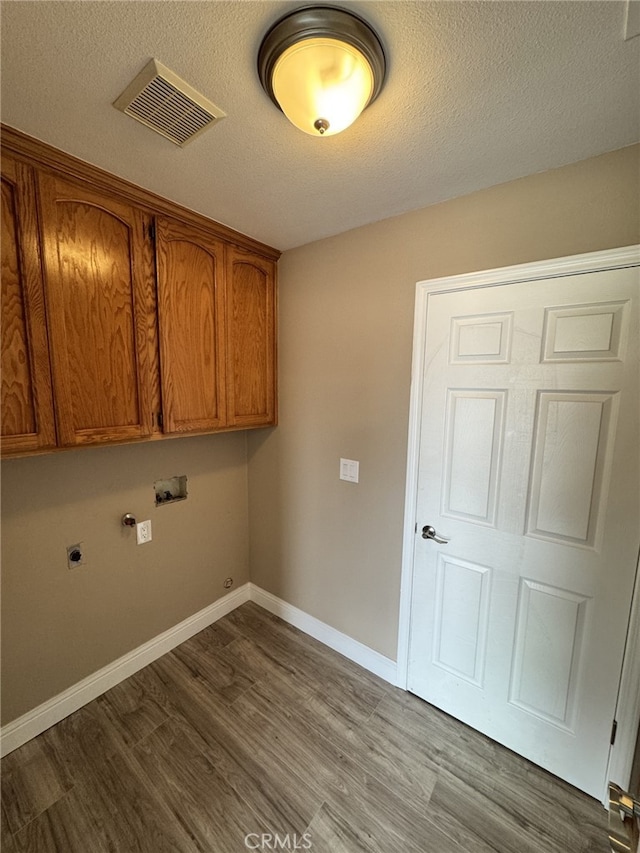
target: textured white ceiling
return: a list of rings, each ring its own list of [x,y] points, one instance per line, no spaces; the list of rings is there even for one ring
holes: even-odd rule
[[[257,51],[264,32],[284,13],[305,4],[264,0],[118,0],[114,2],[5,0],[2,4],[2,121],[282,250],[465,193],[629,145],[640,138],[640,38],[624,41],[625,4],[616,0],[577,2],[547,0],[507,2],[385,2],[340,2],[368,20],[380,33],[389,58],[388,82],[379,98],[348,131],[335,137],[316,139],[295,130],[262,92],[255,69]],[[150,57],[156,57],[228,113],[228,117],[182,150],[110,106]]]

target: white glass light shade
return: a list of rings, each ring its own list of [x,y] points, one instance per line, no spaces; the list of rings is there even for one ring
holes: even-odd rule
[[[353,46],[339,40],[327,38],[309,38],[292,45],[278,59],[274,67],[272,77],[273,92],[282,110],[290,121],[302,131],[315,136],[321,135],[330,136],[342,131],[352,124],[367,105],[372,95],[374,84],[373,72],[365,56]]]

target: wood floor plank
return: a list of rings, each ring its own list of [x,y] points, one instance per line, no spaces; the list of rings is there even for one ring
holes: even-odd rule
[[[434,819],[449,834],[462,841],[462,834],[454,828],[462,825],[465,836],[471,835],[479,839],[491,849],[498,849],[503,853],[568,853],[582,853],[584,839],[571,827],[562,827],[544,819],[544,815],[532,825],[522,810],[514,811],[503,803],[482,795],[458,778],[442,770],[439,775],[430,806]],[[602,834],[603,852],[606,848],[606,835]]]
[[[398,777],[394,772],[378,773],[379,767],[369,764],[367,757],[343,748],[344,744],[320,735],[301,705],[296,708],[278,702],[266,685],[258,684],[234,704],[234,709],[247,723],[248,737],[257,732],[278,746],[279,761],[294,771],[304,768],[308,777],[337,812],[353,819],[359,815],[365,819],[368,829],[388,848],[398,844],[400,839],[417,847],[425,837],[437,835],[437,829],[426,815],[426,807],[437,778],[435,773],[423,777],[423,798],[409,800],[404,790],[398,791]]]
[[[367,832],[363,832],[359,827],[354,826],[353,821],[347,820],[335,812],[330,804],[324,803],[315,815],[306,832],[310,838],[314,853],[370,853],[374,848],[370,845],[371,837]],[[306,843],[303,839],[302,843]]]
[[[125,748],[123,741],[106,716],[98,700],[94,700],[41,735],[42,747],[59,774],[65,778],[69,786],[76,784],[91,776],[95,769],[112,756],[122,754]]]
[[[424,776],[421,798],[412,797],[413,789],[397,794],[398,780],[393,767],[386,766],[386,772],[377,773],[379,766],[370,767],[367,754],[357,751],[346,750],[332,738],[320,736],[302,705],[294,706],[280,702],[276,691],[275,698],[269,683],[258,683],[234,704],[234,708],[249,724],[247,733],[259,732],[280,745],[281,759],[289,767],[304,767],[327,799],[326,805],[341,821],[357,822],[360,826],[359,839],[365,839],[371,850],[386,852],[397,849],[409,850],[460,851],[460,846],[438,828],[428,815],[427,807],[437,776],[432,772]],[[468,834],[469,850],[480,853],[479,839]]]
[[[3,830],[0,836],[0,850],[4,853],[16,853],[16,848],[14,838],[15,837],[5,830]]]
[[[93,837],[105,839],[107,849],[151,853],[167,853],[178,850],[184,853],[195,853],[196,847],[187,833],[174,821],[173,816],[157,794],[146,784],[142,773],[129,756],[114,755],[103,762],[89,781],[78,787],[86,796],[86,803],[91,812],[96,830]]]
[[[9,807],[9,799],[8,790],[7,790],[0,809],[0,851],[14,851],[15,849],[13,842],[13,834],[10,828],[5,808]],[[30,809],[34,807],[29,805]]]
[[[389,686],[385,681],[322,643],[260,607],[251,601],[224,617],[233,627],[241,626],[241,636],[251,639],[259,645],[264,645],[272,649],[281,648],[283,652],[289,649],[298,657],[305,659],[307,654],[311,655],[311,664],[314,671],[326,664],[328,668],[327,674],[332,678],[338,673],[354,677],[374,688],[385,692]]]
[[[473,788],[475,794],[519,816],[544,843],[550,852],[572,850],[580,851],[584,841],[593,838],[597,842],[606,836],[607,813],[590,798],[482,735],[409,694],[399,693],[382,700],[371,721],[371,730],[380,730],[384,737],[397,738],[413,751],[422,751],[424,760],[454,776]]]
[[[156,679],[155,690],[162,689],[167,694],[166,707],[172,709],[171,714],[188,724],[193,731],[196,743],[211,761],[218,772],[245,802],[249,802],[264,824],[282,832],[302,832],[320,805],[314,790],[304,779],[292,777],[283,772],[278,762],[273,760],[271,745],[267,742],[260,748],[248,745],[246,725],[219,697],[214,687],[193,676],[181,663],[177,657],[166,656],[151,666],[144,677]]]
[[[221,620],[207,627],[192,637],[190,641],[198,648],[205,653],[217,650],[223,649],[237,638],[238,634],[225,620]]]
[[[165,853],[243,853],[247,833],[302,839],[308,829],[312,840],[311,853],[607,853],[606,811],[590,798],[420,700],[386,683],[250,602],[3,759],[2,842],[7,853]]]
[[[268,645],[260,646],[245,637],[238,637],[235,641],[227,646],[222,653],[225,659],[231,661],[237,667],[241,667],[252,680],[254,684],[265,679],[274,684],[284,701],[296,701],[307,698],[311,694],[312,686],[309,682],[306,671],[297,665],[295,656],[290,654],[284,657]]]
[[[26,744],[23,748],[9,755],[2,768],[2,807],[3,837],[9,834],[14,834],[61,798],[74,786],[67,773],[61,773],[59,768],[45,751],[41,736]]]
[[[232,613],[226,618],[241,629],[256,646],[281,659],[293,661],[302,682],[325,696],[327,702],[338,707],[347,707],[357,722],[364,722],[389,688],[385,682],[312,638],[306,635],[250,602]]]
[[[193,676],[214,687],[222,700],[231,703],[254,683],[251,678],[244,673],[241,668],[228,659],[224,658],[222,650],[219,654],[203,653],[197,642],[192,638],[177,648],[172,653]]]
[[[133,679],[127,679],[104,694],[96,700],[98,705],[113,727],[118,733],[127,747],[132,747],[167,720],[167,714],[152,698],[147,695]]]
[[[494,848],[485,847],[473,833],[466,833],[464,846],[438,827],[430,812],[430,798],[437,779],[437,774],[422,767],[416,769],[421,782],[420,797],[415,797],[415,779],[404,789],[404,774],[398,774],[396,767],[387,763],[382,771],[379,763],[370,761],[370,753],[352,749],[332,737],[319,736],[316,717],[308,714],[303,705],[281,704],[268,683],[258,683],[233,706],[245,718],[251,715],[251,707],[258,716],[252,718],[251,731],[261,730],[271,739],[281,744],[282,759],[285,763],[305,767],[326,797],[326,805],[334,816],[360,825],[359,839],[366,839],[370,848],[375,851],[402,850],[462,853],[467,850],[471,853],[490,853]]]
[[[160,794],[175,820],[193,839],[197,849],[205,853],[214,850],[242,850],[247,833],[263,834],[269,829],[250,807],[224,779],[196,745],[190,736],[189,727],[174,720],[168,720],[135,747],[134,755],[146,772],[150,785]]]
[[[103,838],[95,831],[91,804],[87,805],[87,799],[81,795],[79,787],[70,792],[18,832],[12,839],[12,850],[16,853],[75,853],[85,853],[89,849],[94,853],[110,853]]]
[[[307,714],[320,738],[332,741],[345,753],[355,755],[369,772],[381,779],[385,779],[390,787],[399,794],[414,808],[418,809],[427,807],[433,788],[436,770],[432,762],[424,760],[424,749],[413,753],[395,733],[373,728],[371,722],[375,716],[375,711],[366,724],[356,724],[352,718],[347,707],[337,707],[333,704],[327,704],[325,696],[315,694],[305,701],[303,713]],[[263,689],[268,690],[270,685],[263,685]]]
[[[141,772],[123,755],[113,755],[105,759],[74,788],[72,792],[26,826],[14,838],[18,850],[36,853],[84,853],[96,851],[125,851],[129,853],[196,853],[197,848],[188,834],[173,819],[171,812],[145,783]]]

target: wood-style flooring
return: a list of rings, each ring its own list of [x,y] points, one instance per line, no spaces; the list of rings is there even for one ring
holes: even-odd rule
[[[608,853],[606,812],[597,802],[409,694],[391,686],[249,602],[2,760],[2,853],[28,851],[66,853],[164,853],[244,853],[248,850],[307,850],[324,853]]]

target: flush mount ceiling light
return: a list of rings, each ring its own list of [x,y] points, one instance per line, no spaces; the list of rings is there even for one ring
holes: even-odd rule
[[[268,32],[264,38],[258,54],[258,73],[263,87],[272,100],[297,128],[314,136],[331,136],[347,128],[378,95],[382,89],[386,70],[385,55],[379,38],[366,22],[352,13],[328,5],[302,8],[280,19]]]

